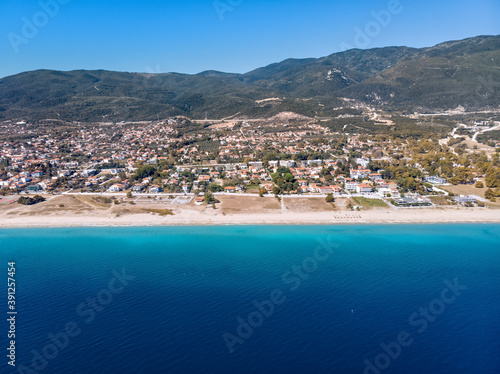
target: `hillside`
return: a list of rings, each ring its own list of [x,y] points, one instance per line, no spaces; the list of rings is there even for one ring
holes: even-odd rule
[[[448,109],[455,108],[460,105],[467,109],[476,109],[498,107],[500,103],[500,37],[478,37],[461,41],[444,43],[432,48],[419,50],[415,56],[399,63],[356,85],[342,90],[340,94],[372,103],[415,110]]]
[[[112,120],[142,120],[179,115],[195,118],[222,118],[234,115],[247,118],[268,117],[284,111],[290,111],[309,116],[329,116],[335,114],[334,108],[342,105],[341,97],[352,98],[393,109],[414,110],[446,110],[462,106],[468,109],[476,109],[498,107],[500,100],[500,36],[481,36],[460,41],[446,42],[430,48],[389,47],[365,50],[351,50],[316,59],[290,59],[243,74],[236,74],[208,71],[193,75],[172,73],[152,74],[80,70],[67,72],[44,70],[27,72],[0,79],[0,119],[31,119],[54,118],[83,121]],[[264,100],[276,97],[280,100]]]

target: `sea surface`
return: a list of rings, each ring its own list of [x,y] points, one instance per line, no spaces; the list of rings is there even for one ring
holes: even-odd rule
[[[96,374],[109,373],[421,373],[500,374],[500,225],[436,225],[284,226],[8,229],[0,230],[0,280],[0,311],[3,315],[0,331],[3,353],[0,359],[0,373]],[[16,367],[8,366],[7,273],[9,261],[16,261]]]

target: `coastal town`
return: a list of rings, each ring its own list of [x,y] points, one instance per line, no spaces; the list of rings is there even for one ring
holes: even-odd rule
[[[211,0],[199,1],[94,1],[40,0],[2,2],[0,81],[0,255],[3,265],[3,373],[46,374],[257,374],[323,374],[500,374],[500,0],[454,1],[383,0],[339,2]]]
[[[337,131],[321,123],[288,112],[268,120],[193,121],[180,117],[149,122],[131,123],[92,123],[18,122],[15,127],[3,122],[0,146],[0,204],[33,204],[39,202],[21,197],[39,195],[45,199],[63,195],[100,197],[113,204],[127,203],[133,204],[161,202],[165,205],[201,205],[217,207],[221,196],[272,197],[278,200],[287,197],[306,197],[323,199],[333,211],[356,211],[369,209],[457,207],[498,208],[497,198],[500,194],[499,141],[485,145],[472,140],[475,135],[464,133],[468,128],[476,132],[478,127],[494,128],[498,123],[473,123],[469,126],[462,124],[453,128],[443,138],[432,133],[428,137],[373,135]]]

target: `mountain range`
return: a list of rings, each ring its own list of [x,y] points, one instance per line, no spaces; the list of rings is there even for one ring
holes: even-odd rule
[[[0,119],[18,119],[31,120],[53,118],[71,121],[139,121],[181,115],[196,119],[220,119],[229,117],[250,118],[268,117],[286,110],[312,117],[334,117],[345,104],[344,97],[390,110],[413,111],[431,111],[452,109],[462,106],[468,110],[500,108],[500,36],[479,36],[458,41],[450,41],[428,48],[390,47],[361,50],[355,49],[332,54],[323,58],[289,59],[242,74],[207,71],[195,75],[173,73],[155,74],[81,70],[69,71],[37,70],[18,74],[0,79]]]

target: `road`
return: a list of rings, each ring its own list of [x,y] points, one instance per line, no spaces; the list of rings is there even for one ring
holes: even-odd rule
[[[459,124],[458,126],[453,129],[451,133],[451,137],[455,137],[454,138],[458,137],[458,135],[455,135],[456,131],[461,127],[465,127],[464,128],[467,126],[463,124]]]
[[[495,122],[499,124],[498,125],[491,128],[489,128],[485,130],[479,131],[474,134],[472,138],[472,141],[477,142],[477,136],[481,134],[489,131],[500,130],[500,124],[499,122]]]

